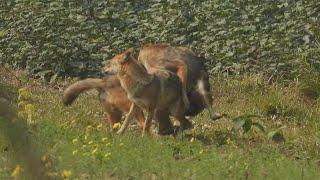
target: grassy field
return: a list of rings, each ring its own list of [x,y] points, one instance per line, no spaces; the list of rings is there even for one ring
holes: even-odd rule
[[[56,88],[35,83],[32,79],[25,78],[17,85],[11,84],[14,93],[10,95],[14,101],[20,118],[13,118],[15,122],[26,131],[26,138],[35,153],[34,157],[40,162],[41,170],[46,176],[56,179],[200,179],[318,179],[320,175],[320,98],[312,96],[300,86],[300,82],[280,83],[269,83],[261,76],[244,76],[225,79],[221,77],[216,77],[211,80],[215,99],[214,105],[216,112],[228,114],[228,116],[216,122],[210,122],[207,111],[191,119],[194,123],[194,129],[186,131],[176,137],[169,136],[159,137],[152,139],[148,137],[140,138],[140,131],[134,123],[124,135],[116,135],[107,128],[97,97],[94,93],[83,94],[72,107],[63,107],[61,100],[62,92]],[[17,143],[11,142],[4,133],[0,133],[0,179],[15,178],[28,178],[27,164],[23,164],[17,157]],[[2,120],[0,124],[1,129],[8,128]],[[22,138],[14,141],[26,142]],[[264,127],[264,131],[260,130],[260,126]]]

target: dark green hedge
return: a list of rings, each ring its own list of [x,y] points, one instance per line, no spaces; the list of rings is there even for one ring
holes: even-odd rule
[[[25,68],[31,72],[45,77],[49,77],[57,75],[86,76],[94,74],[101,67],[101,63],[121,51],[129,47],[139,47],[143,44],[150,42],[168,42],[174,45],[185,45],[193,49],[198,53],[205,56],[211,73],[221,72],[236,73],[275,73],[285,75],[296,75],[302,69],[311,65],[312,69],[320,70],[320,21],[319,17],[320,7],[320,0],[282,0],[278,1],[264,0],[260,1],[252,0],[243,1],[233,0],[135,0],[128,1],[118,0],[5,0],[1,3],[0,18],[0,57],[1,63],[7,63],[16,67]]]

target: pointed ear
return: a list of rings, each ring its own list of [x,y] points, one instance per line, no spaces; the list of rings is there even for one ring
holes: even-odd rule
[[[135,53],[135,49],[134,48],[130,48],[126,51],[132,55],[136,54]]]
[[[129,60],[130,56],[131,55],[127,52],[125,52],[123,56],[123,62],[127,62]]]
[[[128,48],[130,49],[126,50],[125,54],[124,52],[123,61],[125,62],[129,60],[130,58],[130,56],[134,56],[135,52],[135,49],[133,48]]]

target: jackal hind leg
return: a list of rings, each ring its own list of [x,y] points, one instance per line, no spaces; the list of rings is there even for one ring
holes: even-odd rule
[[[184,104],[185,109],[188,109],[190,105],[189,100],[187,94],[187,68],[183,65],[179,66],[178,65],[177,71],[177,75],[181,81],[182,85],[182,96]]]

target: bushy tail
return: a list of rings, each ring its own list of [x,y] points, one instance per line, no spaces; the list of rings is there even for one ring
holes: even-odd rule
[[[80,94],[91,89],[96,88],[101,88],[106,85],[102,79],[98,79],[88,78],[89,79],[81,80],[69,86],[64,92],[63,97],[63,101],[64,105],[71,105],[75,100],[78,96]]]

